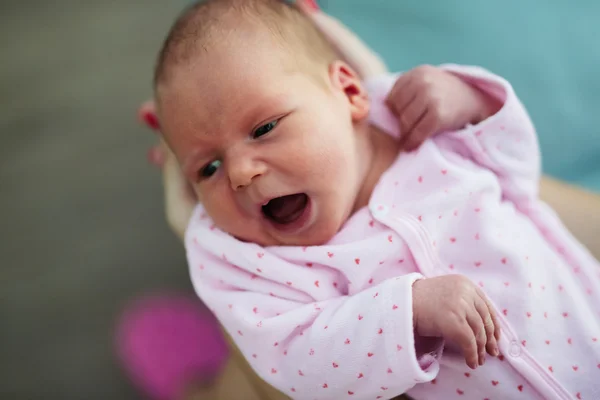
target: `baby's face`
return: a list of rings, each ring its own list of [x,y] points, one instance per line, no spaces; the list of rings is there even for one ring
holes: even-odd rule
[[[167,86],[160,89],[159,114],[164,135],[204,207],[216,226],[241,240],[264,245],[313,245],[325,243],[337,232],[353,211],[363,178],[352,113],[346,93],[332,82],[330,71],[322,71],[324,84],[305,73],[295,71],[284,61],[287,55],[272,39],[265,37],[242,43],[229,43],[202,55],[188,67],[180,67]]]

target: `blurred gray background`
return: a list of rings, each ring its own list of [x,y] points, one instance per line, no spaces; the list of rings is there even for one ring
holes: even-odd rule
[[[170,23],[188,0],[122,1],[60,0],[38,1],[1,0],[0,5],[0,287],[0,399],[28,400],[47,399],[126,400],[139,398],[122,373],[115,356],[113,335],[117,317],[129,300],[153,290],[191,291],[183,250],[164,222],[159,172],[147,165],[145,151],[156,139],[137,123],[135,116],[138,104],[149,96],[153,60]],[[349,25],[387,60],[392,70],[404,70],[418,64],[452,62],[481,65],[509,78],[521,96],[539,130],[545,172],[596,191],[600,190],[600,142],[598,138],[600,91],[598,42],[600,38],[600,1],[580,0],[575,8],[571,2],[528,1],[432,0],[319,0],[322,7]]]
[[[169,25],[184,3],[180,1],[127,2],[122,1],[1,1],[0,7],[0,199],[0,399],[136,399],[136,395],[120,372],[115,356],[112,333],[115,319],[128,299],[154,288],[190,288],[183,252],[164,222],[159,173],[146,162],[145,152],[155,139],[135,121],[136,107],[151,94],[150,80],[155,54]]]

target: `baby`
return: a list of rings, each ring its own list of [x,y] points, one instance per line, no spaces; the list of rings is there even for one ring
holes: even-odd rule
[[[260,376],[295,399],[388,399],[405,392],[415,399],[600,399],[600,266],[537,197],[540,163],[534,127],[508,82],[479,68],[448,65],[440,68],[423,66],[401,75],[375,77],[364,84],[302,13],[276,0],[210,0],[190,8],[177,21],[166,40],[158,60],[155,78],[156,100],[163,134],[200,201],[186,232],[186,245],[192,278],[198,294],[214,312]]]

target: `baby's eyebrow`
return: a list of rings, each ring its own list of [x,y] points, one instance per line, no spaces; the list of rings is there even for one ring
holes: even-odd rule
[[[252,103],[239,112],[239,118],[234,118],[238,120],[230,125],[231,129],[247,130],[249,135],[251,130],[259,127],[258,124],[267,123],[269,118],[277,117],[277,115],[286,112],[290,109],[289,96],[284,93],[278,93],[273,95],[263,96],[253,99]],[[205,157],[207,152],[202,148],[198,148],[190,152],[181,165],[184,172],[194,170],[199,159]],[[213,137],[219,134],[219,129],[213,130],[203,130],[202,135],[208,137]]]
[[[203,158],[205,156],[204,153],[203,149],[198,148],[200,149],[193,150],[183,162],[182,165],[182,169],[184,173],[191,171],[192,169],[196,169],[196,163],[197,165],[199,159]]]
[[[248,110],[243,112],[244,118],[242,119],[253,126],[261,122],[268,123],[265,119],[276,116],[275,114],[281,113],[288,105],[288,96],[284,94],[275,94],[277,95],[266,96],[256,99]]]

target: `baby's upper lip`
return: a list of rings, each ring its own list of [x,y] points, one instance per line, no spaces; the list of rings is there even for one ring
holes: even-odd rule
[[[264,197],[262,197],[257,201],[257,205],[259,209],[263,209],[261,208],[266,205],[272,200],[277,198],[286,196],[288,194],[283,194],[279,195],[275,195]]]
[[[278,198],[292,195],[302,193],[300,192],[294,192],[292,193],[276,194],[274,195],[262,197],[256,202],[256,207],[257,211],[261,216],[263,215],[262,208],[262,207],[266,205],[272,200]]]
[[[262,215],[262,206],[267,204],[271,200],[277,197],[276,195],[266,194],[262,193],[257,187],[250,186],[245,193],[239,193],[242,195],[240,199],[243,203],[246,210],[251,213],[257,216]]]
[[[258,198],[254,201],[257,215],[262,216],[263,214],[262,207],[266,205],[272,200],[279,197],[286,196],[284,195],[272,195],[270,196],[262,196]]]

